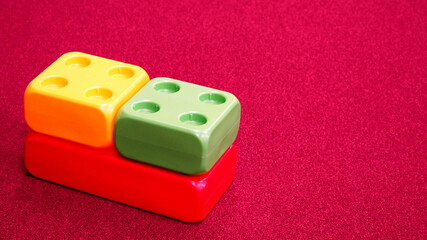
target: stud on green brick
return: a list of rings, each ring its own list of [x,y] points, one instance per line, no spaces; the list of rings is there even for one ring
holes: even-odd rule
[[[115,131],[115,143],[118,150],[125,157],[188,174],[195,174],[209,171],[219,158],[234,141],[237,135],[240,121],[241,107],[236,97],[230,93],[185,82],[168,78],[154,78],[122,107],[116,118]]]

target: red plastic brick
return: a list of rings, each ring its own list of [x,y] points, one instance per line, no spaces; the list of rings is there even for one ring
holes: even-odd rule
[[[236,148],[232,145],[223,155],[209,172],[199,175],[186,175],[127,159],[121,156],[114,147],[101,149],[90,147],[30,131],[27,136],[25,150],[25,165],[28,171],[36,177],[115,201],[186,222],[197,222],[204,219],[230,185],[234,176],[237,156]]]

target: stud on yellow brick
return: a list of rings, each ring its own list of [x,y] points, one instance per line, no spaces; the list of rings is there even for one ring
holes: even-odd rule
[[[137,66],[78,52],[71,52],[63,55],[52,64],[31,82],[26,89],[24,97],[24,108],[25,118],[28,124],[33,130],[49,135],[96,147],[107,147],[113,145],[114,119],[119,109],[127,101],[149,81],[147,73],[141,68]]]

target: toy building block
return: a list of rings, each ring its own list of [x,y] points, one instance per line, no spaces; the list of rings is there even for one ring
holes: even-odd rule
[[[120,155],[114,147],[104,148],[95,148],[30,131],[27,137],[25,147],[25,165],[27,170],[36,177],[108,199],[187,222],[197,222],[204,219],[230,185],[234,176],[237,156],[235,146],[230,146],[210,171],[201,175],[187,175],[124,158]]]
[[[123,106],[116,117],[115,136],[115,144],[119,152],[126,157],[188,174],[194,174],[207,172],[234,141],[237,135],[240,121],[241,107],[236,97],[230,93],[180,81],[168,78],[154,78]]]
[[[121,106],[128,100],[150,80],[147,73],[140,67],[78,52],[71,52],[63,55],[52,64],[31,82],[26,89],[24,97],[24,106],[25,118],[31,129],[46,134],[97,147],[105,147],[113,145],[114,119]]]

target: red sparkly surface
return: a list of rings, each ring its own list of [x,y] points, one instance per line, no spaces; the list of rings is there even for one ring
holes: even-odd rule
[[[67,4],[60,1],[1,1],[0,6],[0,101],[1,105],[0,144],[0,235],[7,239],[16,238],[207,238],[214,239],[245,238],[290,238],[294,239],[321,238],[426,238],[426,177],[427,9],[426,1],[343,1],[332,3],[313,1],[252,1],[244,4],[232,1],[222,4],[216,2],[108,1],[73,1]],[[184,223],[37,179],[29,175],[23,166],[24,140],[28,129],[23,116],[23,96],[26,85],[59,56],[68,51],[80,51],[141,66],[148,72],[151,78],[165,76],[231,92],[237,96],[242,105],[241,128],[235,144],[238,151],[238,162],[234,182],[204,221],[196,224]]]

